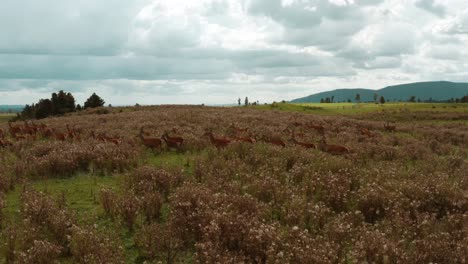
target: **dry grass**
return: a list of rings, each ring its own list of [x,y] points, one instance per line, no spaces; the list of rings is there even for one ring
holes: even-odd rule
[[[384,113],[370,113],[349,117],[312,115],[241,108],[220,108],[177,106],[114,108],[108,113],[88,111],[69,116],[44,120],[48,127],[64,133],[68,123],[80,137],[61,141],[39,135],[17,141],[7,136],[14,144],[0,150],[0,207],[7,206],[5,197],[14,187],[23,188],[17,222],[5,222],[12,218],[3,214],[2,255],[7,261],[49,263],[72,260],[82,263],[113,263],[140,261],[171,263],[417,263],[466,263],[468,256],[468,174],[468,141],[467,114],[460,111],[408,113],[397,110]],[[28,182],[54,178],[72,178],[84,173],[98,175],[122,175],[118,189],[105,185],[97,195],[96,202],[101,212],[95,223],[113,225],[126,234],[124,238],[114,237],[100,227],[83,225],[81,220],[67,204],[66,197],[55,199],[28,186]],[[142,125],[151,137],[159,137],[165,132],[182,137],[184,141],[181,150],[172,150],[166,147],[158,150],[147,150],[138,136]],[[249,129],[236,136],[257,138],[257,143],[233,142],[225,148],[216,149],[204,135],[207,130],[219,136],[234,138],[232,126]],[[316,149],[308,149],[295,145],[292,140],[293,132],[299,142],[317,143],[325,136],[328,144],[347,146],[351,151],[346,155],[335,155]],[[285,148],[262,141],[263,137],[287,142]],[[384,130],[387,120],[397,127],[395,132]],[[325,126],[325,134],[310,128],[312,124]],[[128,251],[134,251],[135,258],[129,260]],[[103,138],[118,139],[118,145]],[[92,131],[103,139],[91,137]],[[364,127],[371,133],[361,133]]]

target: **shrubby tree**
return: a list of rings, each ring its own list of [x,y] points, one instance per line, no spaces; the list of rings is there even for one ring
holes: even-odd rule
[[[385,99],[382,95],[380,98],[380,103],[383,104],[385,103]]]
[[[93,93],[86,101],[84,104],[84,108],[93,108],[100,107],[104,106],[105,102],[104,100],[95,93]]]
[[[360,94],[358,94],[360,93],[356,94],[355,99],[357,103],[358,101],[358,104],[361,100]]]
[[[62,90],[58,92],[60,93],[53,93],[52,96],[51,100],[53,107],[53,115],[62,115],[69,112],[73,112],[76,110],[75,107],[75,100],[71,93],[66,93]]]
[[[245,97],[245,106],[248,106],[249,104],[249,102],[248,97]]]
[[[54,115],[63,115],[63,114],[76,111],[75,100],[71,93],[66,93],[62,90],[57,93],[52,93],[51,99],[40,99],[38,103],[30,105],[26,105],[22,112],[17,116],[16,120],[33,119],[39,119]]]

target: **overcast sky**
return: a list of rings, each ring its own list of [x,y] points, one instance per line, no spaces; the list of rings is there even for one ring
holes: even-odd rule
[[[78,103],[82,103],[93,91],[112,104],[151,104],[172,103],[194,104],[235,103],[239,97],[267,102],[292,99],[335,88],[358,87],[375,89],[394,84],[431,80],[468,81],[468,4],[465,0],[157,0],[0,0],[0,104],[22,104],[31,103],[62,89],[73,93]]]

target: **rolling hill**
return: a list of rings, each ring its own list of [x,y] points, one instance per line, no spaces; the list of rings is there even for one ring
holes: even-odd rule
[[[433,100],[438,101],[448,100],[451,98],[460,98],[468,94],[468,83],[458,83],[443,81],[438,82],[421,82],[390,86],[377,90],[366,89],[362,88],[340,89],[315,94],[305,97],[296,99],[291,101],[293,103],[313,103],[318,102],[322,99],[334,97],[334,102],[346,101],[349,99],[353,101],[357,94],[360,94],[361,102],[374,101],[374,94],[377,93],[379,97],[382,96],[388,101],[408,100],[412,95],[424,101],[432,98]]]
[[[10,113],[8,112],[14,113],[21,112],[23,110],[24,106],[22,105],[0,105],[0,113]]]

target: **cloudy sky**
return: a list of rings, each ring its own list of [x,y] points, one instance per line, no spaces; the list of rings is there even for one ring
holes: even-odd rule
[[[156,104],[167,103],[198,104],[235,103],[238,97],[267,102],[283,99],[287,100],[330,89],[350,87],[377,88],[406,82],[435,80],[468,81],[468,5],[466,0],[99,0],[2,0],[0,4],[0,104],[22,104],[34,102],[62,89],[73,93],[79,104],[95,91],[111,104]]]

